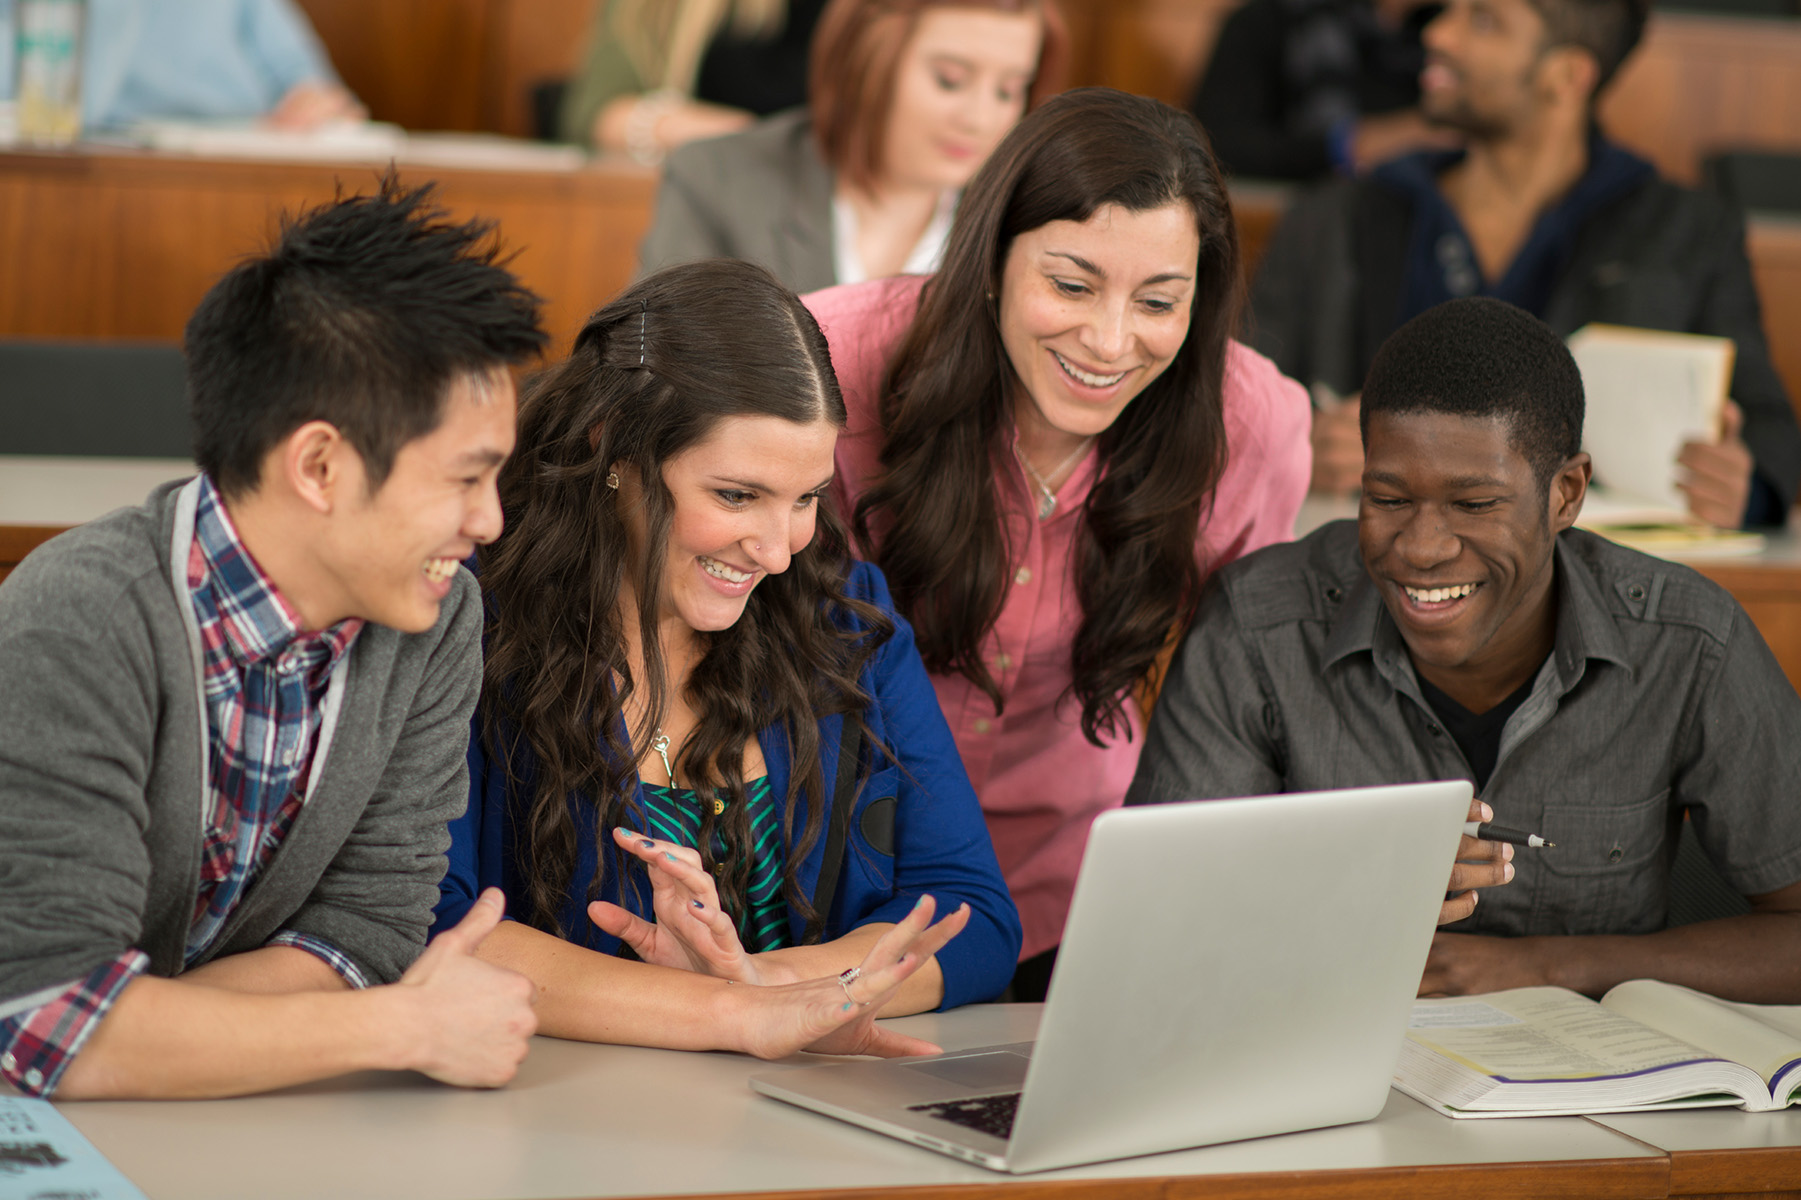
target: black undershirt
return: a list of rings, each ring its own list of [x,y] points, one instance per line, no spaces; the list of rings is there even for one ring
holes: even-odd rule
[[[1538,672],[1534,670],[1519,688],[1492,708],[1480,714],[1473,713],[1433,685],[1421,674],[1415,671],[1421,693],[1462,752],[1474,773],[1477,795],[1483,791],[1495,767],[1506,722],[1529,695]]]

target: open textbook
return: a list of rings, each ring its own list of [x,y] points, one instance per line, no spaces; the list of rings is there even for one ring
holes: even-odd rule
[[[1730,1003],[1676,985],[1636,979],[1613,988],[1598,1003],[1566,989],[1543,987],[1416,1002],[1396,1070],[1394,1087],[1454,1117],[1543,1116],[1733,1105],[1754,1111],[1780,1109],[1801,1100],[1801,1008]]]

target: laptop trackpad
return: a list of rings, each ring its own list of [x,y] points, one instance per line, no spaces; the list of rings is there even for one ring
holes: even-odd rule
[[[983,1089],[1001,1088],[1018,1089],[1023,1086],[1030,1060],[1027,1056],[1009,1051],[997,1051],[907,1064],[908,1068],[940,1078],[961,1086]]]

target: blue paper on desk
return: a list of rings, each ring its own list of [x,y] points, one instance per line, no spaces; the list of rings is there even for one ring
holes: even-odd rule
[[[47,1101],[0,1095],[0,1200],[146,1200],[145,1195],[109,1162],[74,1126]]]

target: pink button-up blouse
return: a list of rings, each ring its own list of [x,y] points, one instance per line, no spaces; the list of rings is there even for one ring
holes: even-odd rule
[[[984,650],[1005,702],[1000,716],[984,692],[960,675],[933,675],[935,690],[987,819],[1002,869],[1025,927],[1022,960],[1059,944],[1078,868],[1093,817],[1120,804],[1136,767],[1143,731],[1135,704],[1125,706],[1133,736],[1097,748],[1082,735],[1076,703],[1058,701],[1072,682],[1071,649],[1082,615],[1069,566],[1082,503],[1095,478],[1099,453],[1092,449],[1059,490],[1051,517],[1039,521],[1027,498],[1035,494],[1014,459],[1004,467],[1016,476],[996,497],[1004,520],[1025,533],[1000,616]],[[1257,353],[1233,341],[1225,366],[1224,413],[1229,460],[1195,545],[1204,572],[1290,536],[1310,473],[1309,403],[1303,389]],[[878,393],[888,360],[915,314],[925,277],[901,277],[826,289],[804,297],[828,341],[850,418],[837,446],[835,487],[845,515],[879,470]]]

